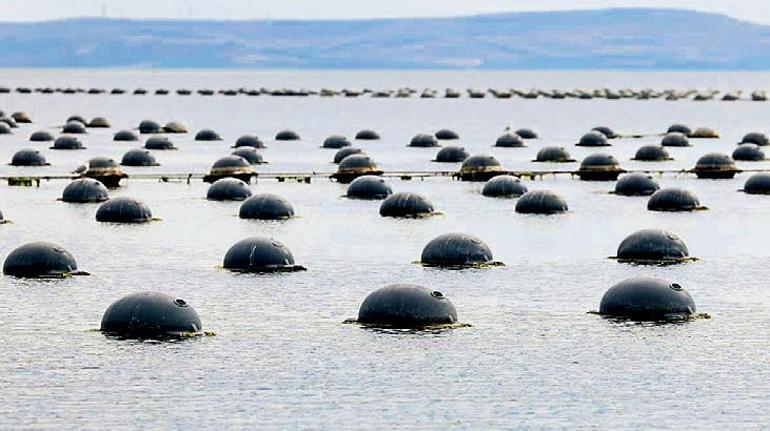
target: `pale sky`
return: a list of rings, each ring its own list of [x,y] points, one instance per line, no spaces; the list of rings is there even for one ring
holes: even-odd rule
[[[564,10],[616,7],[663,7],[699,10],[726,14],[740,19],[770,24],[770,6],[767,0],[536,0],[525,1],[504,0],[0,0],[0,21],[34,21],[87,16],[103,16],[122,18],[215,19],[312,19],[439,16],[465,15],[494,12]]]

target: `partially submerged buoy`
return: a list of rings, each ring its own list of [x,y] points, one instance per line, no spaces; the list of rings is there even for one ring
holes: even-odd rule
[[[239,217],[243,219],[276,220],[285,220],[293,217],[295,213],[292,205],[286,200],[280,196],[269,193],[261,193],[250,197],[241,204],[239,211]]]
[[[488,197],[505,198],[520,197],[528,191],[526,186],[516,177],[509,175],[499,175],[487,181],[482,190],[482,195]]]
[[[655,161],[669,161],[674,159],[669,155],[667,150],[662,146],[650,145],[646,145],[639,148],[635,154],[634,158],[631,160],[651,162]]]
[[[498,175],[502,175],[505,172],[499,161],[494,156],[484,155],[474,155],[464,160],[460,169],[456,175],[463,181],[486,181]]]
[[[100,182],[94,179],[88,178],[81,178],[71,182],[63,189],[61,200],[70,203],[93,203],[105,201],[109,199],[109,193],[107,188]]]
[[[522,128],[515,131],[515,134],[522,138],[522,139],[527,140],[538,139],[538,134],[534,131],[532,129],[526,128]]]
[[[420,263],[426,266],[457,268],[477,267],[489,265],[495,265],[500,264],[494,261],[491,249],[482,241],[478,238],[473,236],[461,233],[447,233],[439,236],[430,241],[424,248],[421,256]]]
[[[161,339],[169,337],[174,338],[201,335],[203,327],[198,313],[185,300],[157,292],[146,291],[131,294],[124,297],[111,304],[104,313],[101,322],[100,331],[106,334],[128,338],[149,339]]]
[[[687,147],[691,146],[688,136],[684,134],[676,132],[672,132],[664,136],[661,142],[661,146],[666,147]]]
[[[590,147],[602,147],[611,145],[608,141],[606,136],[600,132],[592,131],[583,135],[580,139],[576,146]]]
[[[537,152],[536,159],[532,162],[559,163],[563,163],[576,162],[570,155],[563,147],[558,147],[550,146],[548,147],[544,147]]]
[[[437,139],[433,135],[427,134],[418,134],[412,138],[408,146],[411,147],[427,148],[428,147],[436,147],[440,146]]]
[[[464,147],[452,146],[447,146],[440,149],[435,157],[434,162],[443,163],[457,163],[461,162],[465,160],[469,157],[469,153]]]
[[[729,155],[713,152],[703,156],[697,161],[696,166],[692,170],[698,178],[707,179],[730,179],[734,177],[736,173],[742,172],[736,166],[734,161]]]
[[[96,157],[89,160],[87,164],[87,168],[83,175],[86,177],[95,179],[103,183],[106,187],[111,188],[118,187],[121,179],[128,178],[128,175],[124,173],[118,164],[113,159],[105,157]]]
[[[549,215],[562,213],[568,211],[567,202],[560,196],[552,191],[544,190],[533,190],[526,193],[520,197],[516,204],[515,209],[516,213],[529,214],[538,214]]]
[[[346,137],[339,135],[333,135],[325,139],[321,147],[329,149],[339,149],[344,147],[348,147],[352,145],[347,139]]]
[[[346,197],[353,199],[374,200],[384,199],[393,193],[392,189],[383,178],[376,176],[366,175],[356,178],[348,187],[346,193]]]
[[[756,173],[747,179],[744,185],[743,192],[749,194],[770,194],[770,173]]]
[[[120,223],[145,223],[153,220],[152,214],[150,208],[144,203],[134,198],[120,196],[109,200],[105,202],[97,209],[96,218],[97,222]]]
[[[383,172],[377,165],[372,158],[364,154],[355,154],[345,157],[339,164],[336,173],[332,175],[332,178],[343,184],[347,184],[359,177],[365,175],[381,175]]]
[[[37,131],[32,134],[29,139],[32,142],[47,142],[54,141],[54,137],[50,132],[44,131]]]
[[[300,136],[295,132],[290,130],[285,130],[277,133],[275,137],[276,142],[277,141],[293,141],[300,140]]]
[[[645,229],[636,232],[625,238],[620,244],[617,250],[617,259],[622,262],[630,262],[640,264],[666,264],[684,262],[690,259],[688,248],[680,237],[673,233],[668,231],[657,229]]]
[[[684,134],[686,138],[692,134],[692,129],[689,127],[685,125],[681,124],[673,124],[668,128],[666,134],[674,133]]]
[[[266,148],[265,144],[255,135],[243,135],[237,139],[234,145],[234,148],[246,147],[261,148]]]
[[[214,131],[209,129],[203,129],[196,134],[194,140],[197,141],[220,141],[222,140],[221,136]]]
[[[384,217],[405,218],[418,218],[433,215],[435,212],[433,205],[427,198],[417,193],[405,192],[400,192],[389,196],[382,203],[379,210],[380,215]]]
[[[207,192],[207,200],[224,201],[239,201],[244,200],[251,196],[252,192],[248,184],[241,180],[234,178],[221,178],[213,183],[209,188]]]
[[[49,149],[58,150],[81,150],[86,148],[79,139],[74,136],[60,136],[55,140],[53,146]]]
[[[438,130],[435,134],[436,139],[441,140],[455,140],[459,139],[459,135],[455,132],[451,130],[447,129],[440,129],[442,130]]]
[[[240,241],[233,245],[227,252],[224,258],[223,267],[232,271],[261,273],[301,271],[306,269],[303,267],[295,264],[294,258],[290,250],[283,244],[275,239],[262,237],[251,237]]]
[[[653,180],[649,174],[639,173],[631,173],[620,178],[615,185],[615,194],[623,196],[649,196],[655,193],[660,188],[657,182]]]
[[[702,210],[706,208],[701,205],[697,197],[691,192],[687,190],[679,188],[664,188],[654,193],[649,200],[647,206],[648,210],[653,211],[659,211],[672,212]]]
[[[350,146],[339,149],[334,155],[332,163],[339,164],[344,158],[353,154],[362,154],[363,152],[361,149]]]
[[[518,134],[508,132],[498,137],[495,143],[495,147],[512,148],[518,148],[527,147],[523,140]]]
[[[13,250],[6,258],[3,265],[3,271],[4,275],[26,278],[61,278],[73,275],[81,275],[86,273],[78,272],[77,264],[73,256],[61,246],[48,242],[31,242],[23,245]]]
[[[709,139],[718,139],[720,136],[718,132],[714,129],[707,127],[700,127],[693,131],[689,136],[690,138]]]
[[[180,122],[172,121],[163,126],[163,133],[181,134],[188,133],[188,129],[184,124]]]
[[[173,150],[177,149],[172,142],[168,138],[164,136],[160,136],[156,135],[151,137],[147,139],[145,143],[144,148],[150,150]]]
[[[121,165],[126,166],[140,167],[159,166],[153,155],[146,149],[132,149],[125,153],[122,158]]]
[[[38,150],[32,149],[21,149],[14,154],[10,164],[13,166],[24,166],[28,167],[35,166],[45,166],[49,165],[44,156]]]
[[[694,315],[696,311],[695,303],[691,295],[678,284],[655,278],[641,277],[635,277],[621,281],[610,288],[603,296],[600,303],[599,314],[612,317],[624,318],[639,321],[658,321],[686,319]]]
[[[621,173],[627,172],[620,167],[619,163],[612,155],[600,153],[596,153],[588,156],[582,161],[580,167],[575,173],[582,181],[615,181]]]
[[[608,139],[616,139],[620,137],[620,135],[615,132],[612,128],[605,126],[598,126],[591,129],[592,131],[601,133],[603,135]]]
[[[740,161],[762,161],[766,158],[764,153],[757,144],[750,143],[742,143],[733,151],[732,156],[733,160]]]
[[[112,139],[117,142],[133,142],[139,140],[138,136],[132,132],[127,130],[122,130],[115,133]]]
[[[69,122],[62,127],[62,133],[69,134],[86,134],[87,132],[86,128],[84,124],[79,122]]]
[[[140,134],[155,134],[162,133],[163,129],[160,124],[154,121],[150,120],[144,120],[140,122],[138,129]]]
[[[263,164],[267,163],[264,159],[262,155],[253,147],[241,147],[236,149],[230,154],[237,156],[239,156],[247,160],[251,165],[259,164]]]
[[[742,140],[741,140],[740,144],[754,144],[758,146],[765,146],[770,145],[770,140],[766,134],[758,132],[750,132],[743,136]]]
[[[449,325],[457,323],[457,313],[454,306],[441,292],[431,290],[421,286],[406,284],[394,284],[378,289],[367,296],[359,308],[357,323],[368,325],[401,328],[420,328],[438,325]]]
[[[111,126],[110,122],[105,118],[103,117],[95,117],[85,125],[87,126],[85,127],[92,128],[110,128]]]
[[[255,174],[249,162],[245,158],[238,156],[232,155],[223,157],[217,160],[212,166],[209,173],[203,179],[204,182],[211,183],[219,179],[229,177],[236,178],[248,183]]]
[[[361,130],[355,135],[355,139],[358,140],[378,140],[380,139],[380,135],[376,132],[372,130]]]

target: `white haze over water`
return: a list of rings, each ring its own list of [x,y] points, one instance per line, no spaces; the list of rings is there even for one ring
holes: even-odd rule
[[[577,4],[572,0],[549,0],[527,1],[493,0],[273,0],[102,0],[1,0],[0,5],[0,21],[35,21],[90,16],[101,16],[115,18],[209,19],[220,20],[287,19],[345,19],[399,17],[452,16],[502,12],[568,10],[583,9],[643,7],[688,9],[725,14],[743,20],[770,24],[770,10],[764,0],[585,0]]]

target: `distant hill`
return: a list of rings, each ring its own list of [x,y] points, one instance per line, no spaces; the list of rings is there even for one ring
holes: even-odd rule
[[[78,19],[33,23],[0,23],[0,67],[144,67],[167,68],[342,68],[427,69],[431,68],[530,69],[712,69],[754,70],[770,69],[770,27],[736,20],[720,15],[680,10],[639,9],[609,9],[590,11],[497,14],[452,18],[327,21],[159,21],[100,19]]]

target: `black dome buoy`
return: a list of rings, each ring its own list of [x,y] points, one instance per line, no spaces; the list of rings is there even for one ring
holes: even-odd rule
[[[505,172],[498,160],[492,156],[486,155],[474,155],[464,160],[460,169],[456,175],[463,181],[487,181],[495,176],[504,174]]]
[[[198,314],[186,301],[158,292],[145,291],[131,294],[124,297],[111,304],[104,313],[101,322],[100,332],[110,335],[115,335],[128,338],[150,339],[196,335],[202,335],[202,324]]]
[[[5,123],[4,122],[0,122],[0,135],[11,134],[12,134],[11,128]]]
[[[465,149],[464,147],[452,146],[448,146],[440,149],[435,157],[434,162],[445,163],[456,163],[461,162],[465,160],[469,157],[469,153]]]
[[[351,146],[351,144],[346,137],[338,135],[334,135],[325,139],[322,145],[322,148],[333,149],[338,149]]]
[[[73,256],[61,246],[47,242],[31,242],[23,245],[13,250],[6,258],[3,265],[3,274],[23,278],[60,278],[72,275],[78,275],[77,264]]]
[[[408,146],[411,147],[417,147],[421,148],[436,147],[440,146],[437,139],[433,135],[427,134],[418,134],[412,138]]]
[[[649,196],[655,193],[660,188],[658,184],[650,175],[642,173],[631,173],[620,178],[615,185],[615,194],[623,196]]]
[[[113,137],[113,141],[126,142],[131,142],[139,140],[138,136],[132,132],[127,130],[122,130],[115,133]]]
[[[223,139],[214,131],[209,129],[205,129],[198,132],[195,136],[195,141],[220,141]]]
[[[285,130],[277,133],[275,137],[276,142],[277,141],[293,141],[300,140],[300,136],[295,132],[290,130]]]
[[[45,158],[38,150],[32,149],[21,149],[14,154],[10,164],[13,166],[45,166],[49,165]]]
[[[24,124],[29,124],[33,123],[31,118],[27,113],[23,112],[14,112],[11,116],[17,123]]]
[[[679,124],[673,124],[668,128],[666,133],[668,134],[675,133],[683,134],[685,137],[689,137],[692,133],[692,129],[689,127],[685,125]]]
[[[103,183],[106,187],[111,188],[118,187],[121,179],[129,177],[124,173],[120,167],[113,159],[105,157],[96,157],[89,160],[84,175],[86,177],[95,179]]]
[[[180,122],[172,121],[163,126],[163,132],[165,133],[180,134],[184,134],[189,132],[186,126]]]
[[[582,161],[578,171],[575,172],[581,180],[588,181],[613,181],[617,179],[620,174],[627,171],[621,168],[617,160],[612,155],[600,153],[596,153],[588,156]]]
[[[442,129],[438,131],[435,134],[436,139],[441,140],[455,140],[459,139],[459,135],[455,132],[451,130],[447,129]]]
[[[684,261],[689,259],[689,252],[687,247],[683,241],[675,234],[668,231],[656,229],[646,229],[635,232],[624,239],[619,245],[616,258],[622,262],[663,264],[664,263],[675,263]]]
[[[65,124],[62,129],[62,133],[69,134],[86,134],[87,132],[86,128],[84,124],[79,122],[70,122]]]
[[[620,135],[615,132],[612,128],[605,126],[598,126],[591,129],[592,131],[601,133],[603,135],[608,139],[616,139],[620,137]]]
[[[293,256],[290,250],[280,242],[274,239],[261,237],[251,237],[240,241],[233,245],[227,252],[224,258],[224,268],[234,271],[247,272],[274,272],[297,271],[305,270],[305,268],[296,264]]]
[[[525,140],[538,139],[538,134],[531,129],[527,128],[522,128],[515,131],[516,136],[517,135],[521,138]]]
[[[96,180],[88,178],[82,178],[73,181],[66,186],[63,190],[61,200],[70,203],[89,203],[102,202],[108,200],[109,196],[107,188],[100,182]]]
[[[30,136],[29,140],[33,142],[47,142],[54,141],[54,137],[50,132],[44,131],[38,131],[34,133]]]
[[[19,127],[17,123],[12,118],[8,117],[0,116],[0,123],[2,123],[6,125],[10,128],[17,128]]]
[[[729,155],[713,152],[715,153],[709,153],[703,156],[698,160],[694,169],[692,170],[698,178],[707,179],[730,179],[734,177],[736,173],[742,172],[736,167],[734,160]]]
[[[392,189],[383,178],[377,176],[365,175],[354,179],[347,188],[346,197],[353,199],[374,200],[384,199],[393,193]]]
[[[715,130],[711,128],[705,127],[701,127],[693,131],[689,136],[690,138],[711,139],[717,139],[720,137],[719,133]]]
[[[513,148],[517,148],[526,147],[526,145],[521,137],[517,134],[508,132],[498,137],[494,146],[496,147]]]
[[[766,134],[762,133],[756,132],[746,133],[739,144],[744,144],[748,143],[753,144],[760,146],[765,146],[770,145],[770,140]]]
[[[79,115],[72,115],[66,119],[65,123],[78,122],[84,125],[86,124],[86,122],[85,118]]]
[[[640,161],[669,161],[674,159],[669,155],[667,150],[662,146],[650,145],[646,145],[639,148],[635,154],[634,158],[631,160]]]
[[[71,136],[60,136],[55,140],[53,146],[49,149],[58,150],[81,150],[85,148],[81,141],[79,141],[77,137]]]
[[[378,289],[367,296],[359,308],[357,323],[362,324],[401,328],[418,328],[439,325],[455,324],[457,320],[457,315],[454,305],[440,292],[431,290],[421,286],[406,284],[394,284]]]
[[[153,155],[146,149],[132,149],[125,153],[122,158],[121,165],[126,166],[142,167],[159,166]]]
[[[232,155],[223,157],[217,160],[212,166],[209,173],[203,179],[204,182],[211,183],[219,179],[229,177],[236,178],[248,183],[253,175],[255,174],[249,162],[241,156]]]
[[[382,203],[379,210],[380,215],[384,217],[405,218],[416,218],[433,215],[435,211],[432,203],[425,197],[416,193],[404,192],[400,192],[387,197]]]
[[[339,164],[344,158],[353,154],[360,154],[364,152],[361,149],[349,146],[341,149],[336,152],[333,158],[333,164]]]
[[[269,193],[262,193],[250,197],[241,204],[239,211],[239,217],[243,219],[276,220],[282,220],[292,218],[295,214],[293,206],[286,200],[280,196]]]
[[[144,223],[152,221],[152,214],[148,206],[142,202],[136,199],[128,197],[117,197],[109,200],[104,203],[97,209],[96,218],[97,222],[120,223]]]
[[[246,147],[261,148],[266,148],[265,144],[255,135],[243,135],[237,139],[234,145],[234,148]]]
[[[705,209],[705,207],[702,207],[697,197],[690,191],[678,188],[665,188],[654,193],[649,200],[647,206],[648,210],[653,211],[665,211],[669,212],[690,211]]]
[[[264,159],[262,155],[253,147],[241,147],[236,149],[230,154],[237,156],[239,156],[247,160],[251,165],[258,164],[263,164],[267,163]]]
[[[732,155],[733,160],[742,161],[762,161],[766,158],[764,153],[757,144],[749,143],[740,144],[733,152]]]
[[[150,120],[144,120],[140,122],[138,129],[140,134],[155,134],[162,133],[163,129],[160,124],[154,121]]]
[[[424,248],[422,252],[420,263],[427,266],[448,267],[471,267],[483,265],[494,264],[492,252],[490,248],[481,240],[473,236],[461,233],[447,233],[439,236],[430,241]]]
[[[552,191],[544,190],[534,190],[526,193],[520,197],[516,204],[515,209],[516,213],[529,214],[542,214],[546,215],[562,213],[568,211],[568,206],[565,200],[560,196]]]
[[[376,164],[372,158],[364,154],[354,154],[346,157],[339,163],[337,172],[331,176],[337,181],[343,184],[347,184],[359,177],[365,175],[381,175],[383,172]]]
[[[144,148],[148,150],[173,150],[177,149],[171,141],[167,137],[163,136],[156,136],[151,137],[147,139],[145,143]]]
[[[544,147],[538,151],[536,158],[533,162],[561,163],[576,162],[563,147],[557,147],[551,146],[549,147]]]
[[[361,130],[355,135],[355,139],[358,140],[378,140],[380,139],[380,135],[376,132],[372,130]]]
[[[679,285],[655,278],[635,277],[620,282],[611,287],[603,296],[600,303],[599,313],[606,316],[626,318],[641,321],[652,321],[687,318],[693,315],[696,310],[694,301],[690,294]]]
[[[85,127],[92,128],[110,128],[111,126],[110,122],[105,118],[103,117],[95,117],[85,125],[87,126]]]
[[[234,178],[223,178],[214,182],[209,188],[207,192],[207,199],[217,201],[241,201],[246,199],[252,195],[252,192],[248,184],[241,180]]]
[[[583,135],[580,139],[576,146],[590,147],[602,147],[611,145],[608,141],[607,137],[603,134],[594,130]]]
[[[744,185],[743,191],[748,194],[770,194],[770,173],[756,173],[747,179]]]
[[[666,147],[687,147],[691,146],[689,140],[688,135],[683,134],[678,132],[671,132],[664,136],[661,142],[661,146]]]
[[[489,180],[484,186],[482,190],[482,195],[488,197],[503,197],[507,198],[514,197],[519,197],[528,191],[526,186],[520,182],[519,178],[509,175],[499,175]]]

